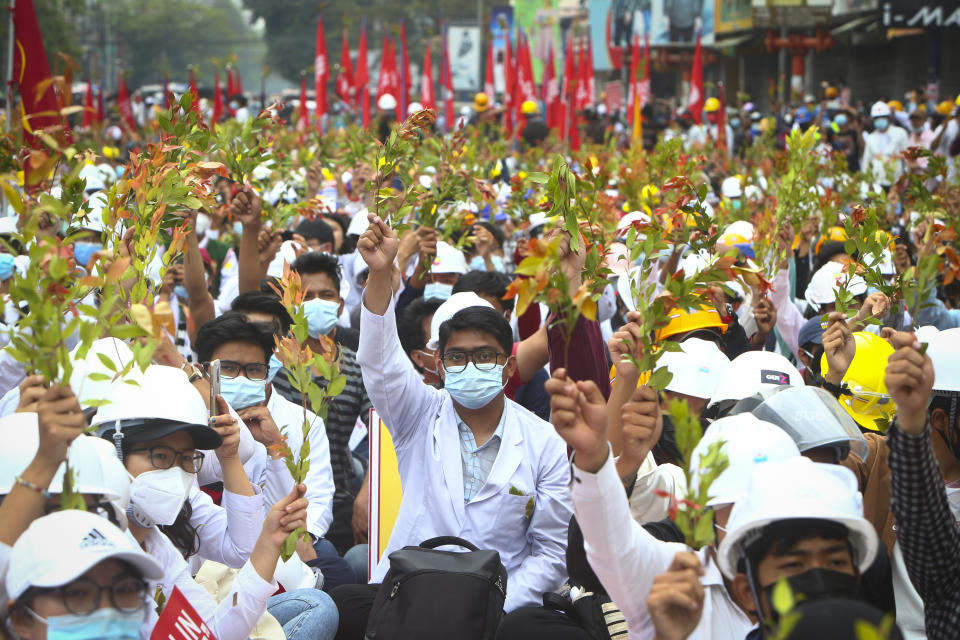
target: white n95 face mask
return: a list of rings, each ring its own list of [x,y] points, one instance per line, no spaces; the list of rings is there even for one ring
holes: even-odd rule
[[[132,479],[130,504],[126,513],[131,520],[142,527],[150,527],[156,525],[172,525],[180,513],[195,478],[177,465],[168,469],[145,472]]]

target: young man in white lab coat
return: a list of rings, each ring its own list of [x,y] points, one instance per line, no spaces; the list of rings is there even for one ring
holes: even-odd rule
[[[374,584],[382,580],[389,567],[390,552],[440,535],[460,536],[481,548],[497,550],[508,573],[505,611],[541,602],[543,593],[556,590],[564,579],[567,530],[572,513],[565,443],[548,424],[505,397],[502,389],[515,368],[510,327],[500,314],[485,307],[469,307],[457,313],[441,326],[437,364],[445,388],[438,390],[425,384],[403,352],[397,334],[391,276],[398,245],[396,233],[376,216],[358,242],[358,250],[370,269],[361,315],[361,338],[358,358],[369,397],[390,431],[397,453],[404,496],[384,558],[372,574]],[[377,586],[344,586],[331,592],[341,614],[337,638],[362,638]]]

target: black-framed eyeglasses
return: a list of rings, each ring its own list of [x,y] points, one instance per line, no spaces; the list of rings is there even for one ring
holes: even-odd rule
[[[262,381],[266,380],[269,370],[268,365],[258,362],[243,364],[235,361],[225,360],[220,360],[220,378],[233,379],[242,374],[250,380],[258,381]],[[209,367],[209,363],[205,363],[205,367]]]
[[[111,605],[114,609],[125,612],[134,612],[142,609],[146,601],[147,584],[144,580],[133,576],[123,577],[109,585],[100,585],[90,579],[81,577],[63,586],[40,590],[39,594],[58,594],[61,598],[64,606],[70,613],[78,615],[87,615],[101,608],[102,594],[104,590],[108,592]]]
[[[441,361],[445,370],[451,373],[458,373],[464,371],[468,363],[473,362],[477,369],[483,371],[493,370],[498,364],[505,363],[508,357],[492,348],[481,348],[471,351],[453,351],[445,352],[441,357]]]
[[[129,453],[148,452],[152,464],[156,469],[163,470],[169,469],[178,464],[187,473],[196,474],[200,472],[205,455],[202,451],[190,450],[181,452],[164,445],[159,445],[151,447],[130,449]]]

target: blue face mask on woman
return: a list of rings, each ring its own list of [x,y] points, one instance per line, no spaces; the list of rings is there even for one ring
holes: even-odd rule
[[[241,374],[232,379],[221,378],[221,394],[231,407],[238,410],[263,403],[266,399],[265,388],[265,381],[252,381]]]
[[[115,640],[138,640],[140,627],[143,620],[143,611],[124,612],[111,608],[102,608],[85,615],[71,614],[47,617],[45,620],[47,628],[47,640],[92,640],[96,639]]]
[[[882,132],[887,130],[889,126],[889,119],[884,117],[879,117],[874,120],[874,125],[877,130]]]
[[[470,269],[477,271],[487,271],[486,266],[483,258],[479,256],[474,256],[470,262]],[[499,256],[491,256],[491,260],[496,271],[502,272],[504,270],[503,259]]]
[[[504,365],[497,365],[489,370],[479,370],[474,363],[470,362],[461,372],[445,372],[444,387],[458,404],[469,409],[478,409],[487,405],[503,391],[504,385],[502,378]]]
[[[7,280],[11,278],[13,274],[15,266],[15,258],[12,254],[4,253],[0,253],[0,280]]]
[[[838,127],[845,127],[848,123],[848,117],[844,114],[838,114],[834,120]]]
[[[331,301],[319,299],[313,299],[303,303],[303,307],[308,323],[308,332],[310,337],[314,338],[318,338],[322,335],[327,335],[337,323],[339,315],[339,304]]]

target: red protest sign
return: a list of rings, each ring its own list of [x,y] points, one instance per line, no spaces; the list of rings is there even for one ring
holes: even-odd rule
[[[217,640],[207,625],[178,588],[175,586],[150,636],[150,640]]]

